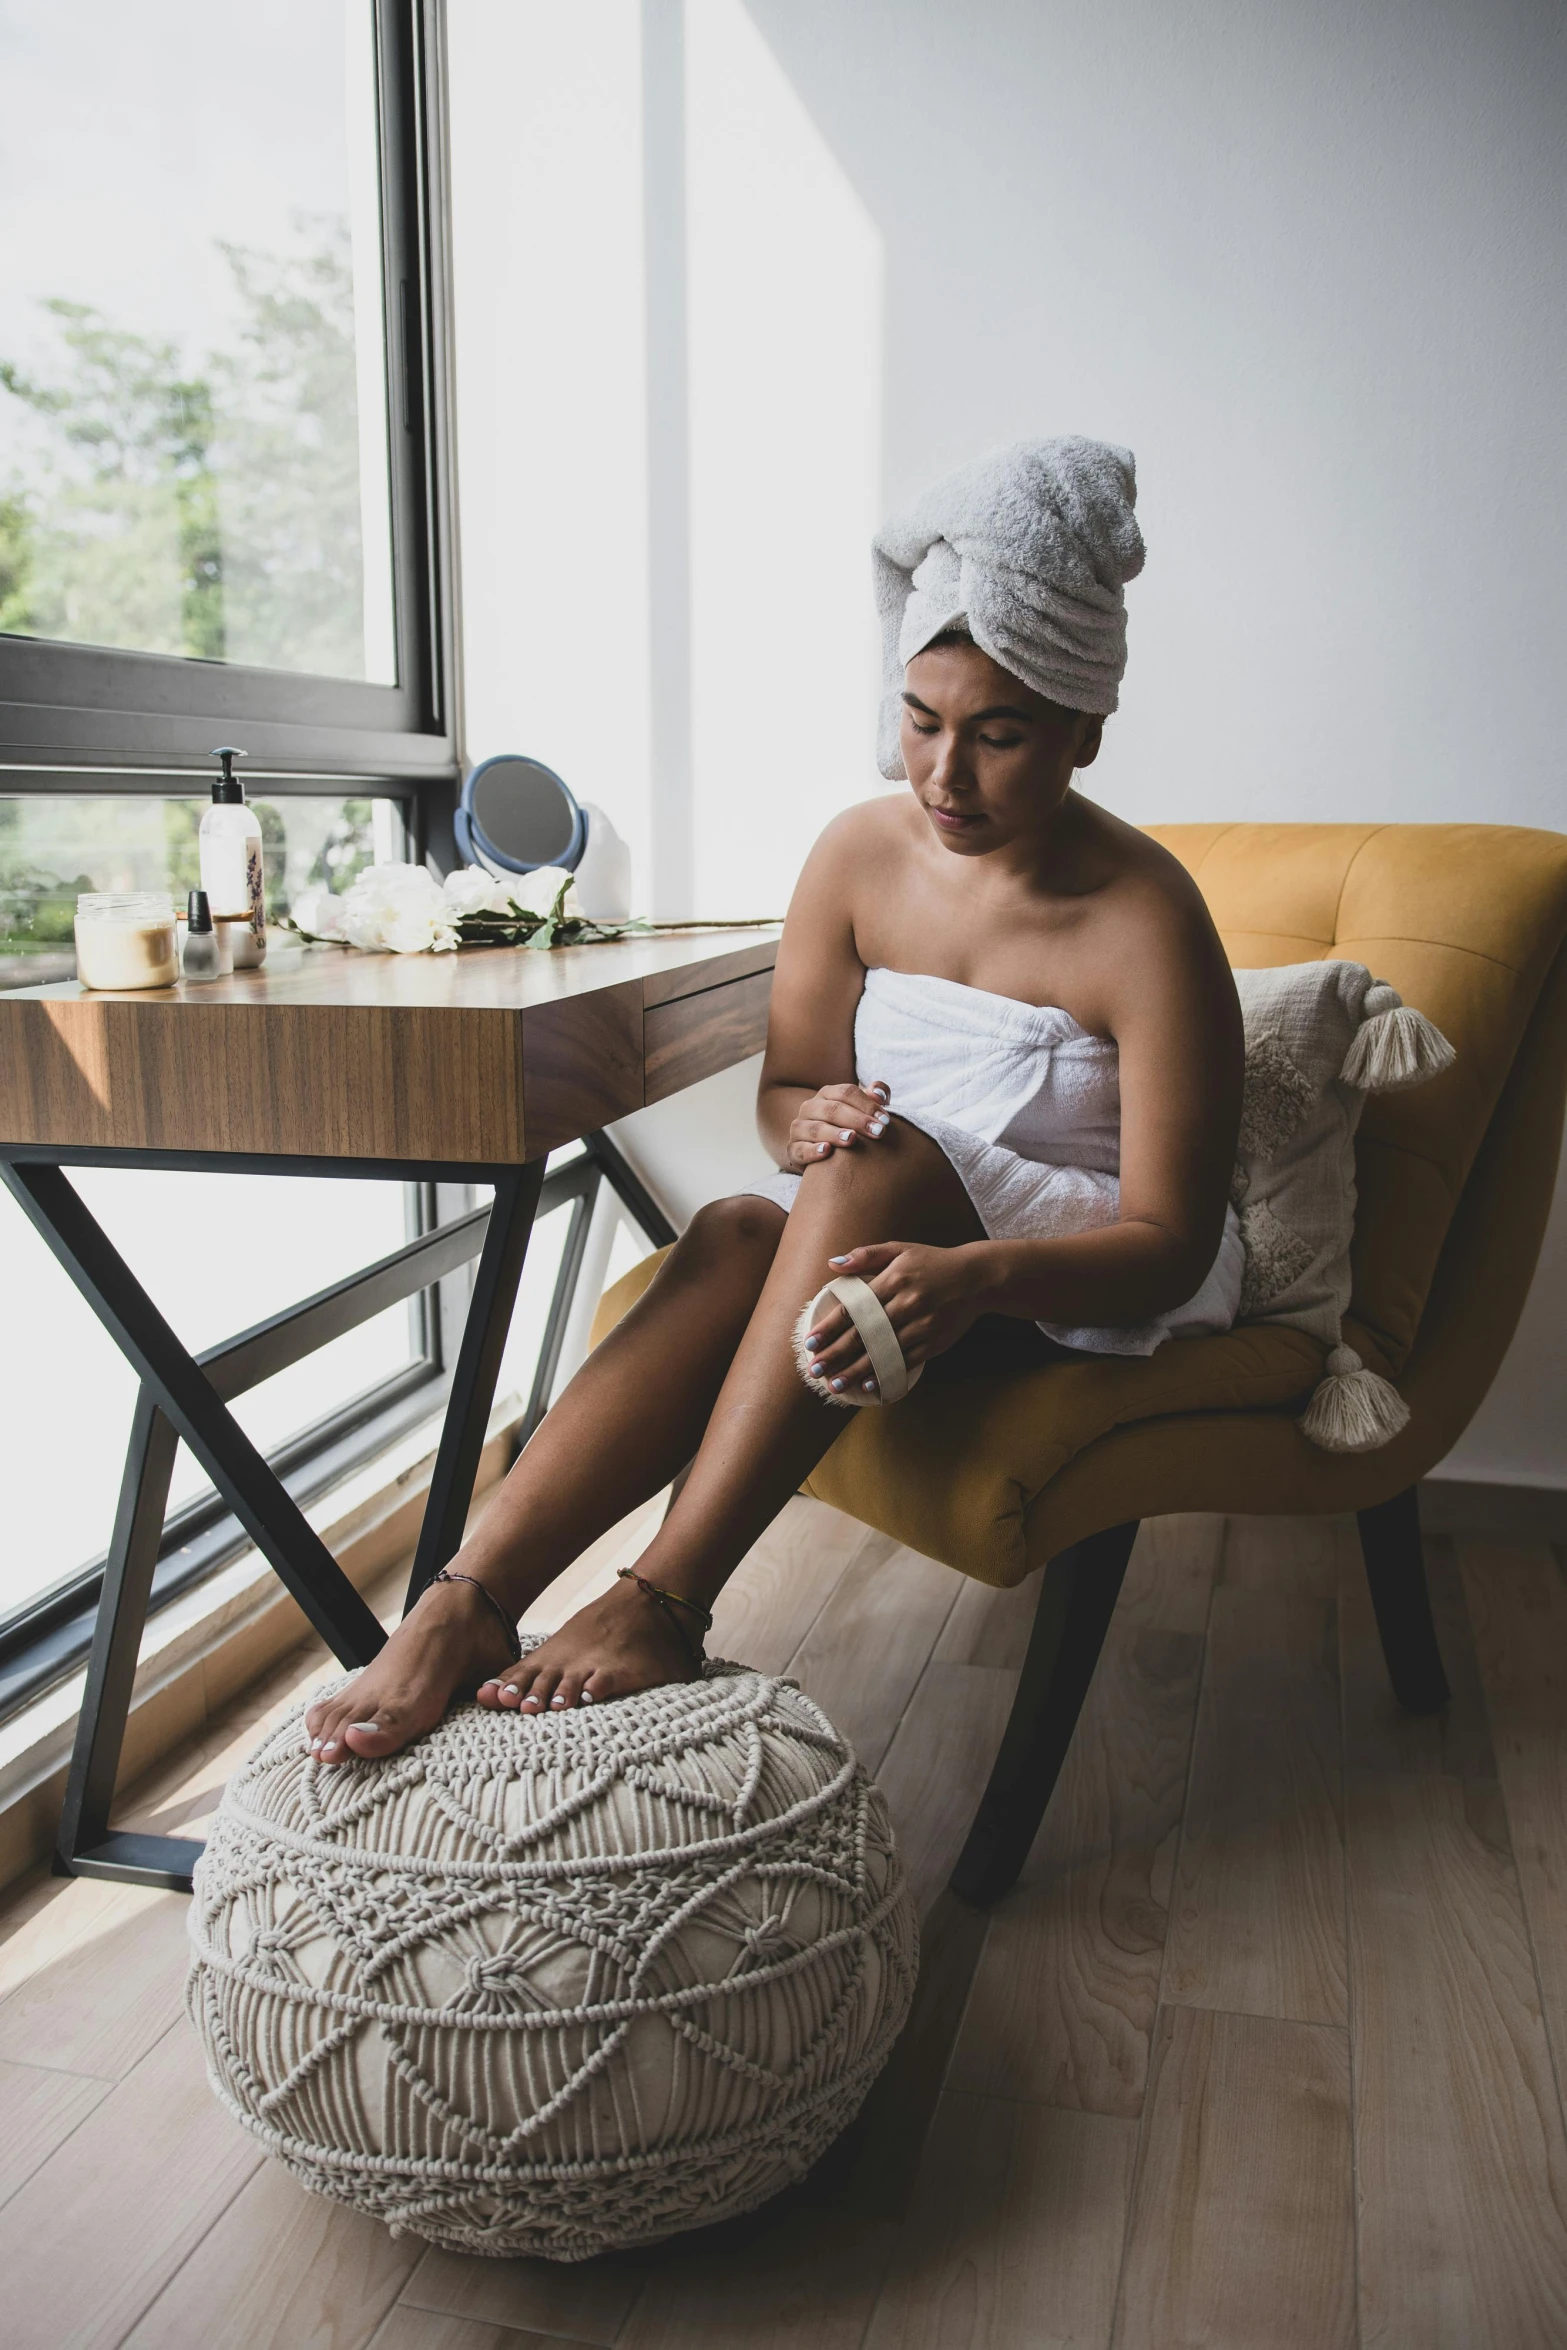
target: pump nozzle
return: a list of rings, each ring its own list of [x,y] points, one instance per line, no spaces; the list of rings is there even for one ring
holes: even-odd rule
[[[232,761],[247,754],[236,746],[217,746],[212,754],[222,761],[222,775],[212,782],[212,795],[214,802],[229,803],[242,803],[244,798],[243,786],[233,773]]]

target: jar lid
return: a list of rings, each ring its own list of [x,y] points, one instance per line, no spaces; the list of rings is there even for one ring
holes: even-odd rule
[[[129,891],[125,892],[87,892],[79,894],[76,901],[77,918],[123,922],[173,921],[174,916],[172,896],[166,891]]]

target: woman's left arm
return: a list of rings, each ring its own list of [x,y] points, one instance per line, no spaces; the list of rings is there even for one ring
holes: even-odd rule
[[[984,1313],[1084,1326],[1132,1326],[1181,1305],[1202,1285],[1219,1247],[1235,1156],[1244,1061],[1241,1013],[1224,951],[1196,892],[1151,889],[1123,926],[1105,982],[1106,1022],[1119,1047],[1121,1096],[1120,1207],[1116,1223],[1058,1240],[988,1240],[946,1249],[892,1242],[857,1250],[836,1269],[857,1274],[875,1287],[911,1363],[945,1351]]]

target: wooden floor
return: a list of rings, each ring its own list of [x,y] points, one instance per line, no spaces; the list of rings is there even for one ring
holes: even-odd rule
[[[985,1921],[941,1892],[1008,1708],[1033,1594],[991,1595],[811,1502],[796,1502],[725,1594],[715,1648],[798,1677],[856,1743],[888,1794],[926,1923],[920,1997],[910,2026],[859,2122],[800,2191],[744,2223],[638,2256],[575,2268],[468,2260],[428,2250],[296,2190],[212,2103],[182,2006],[183,1900],[104,1884],[31,1882],[0,1913],[0,2332],[10,2350],[361,2350],[557,2350],[569,2343],[649,2350],[1331,2350],[1559,2350],[1567,2341],[1567,2143],[1559,2085],[1567,2052],[1567,1590],[1550,1549],[1516,1540],[1433,1542],[1431,1565],[1455,1700],[1445,1720],[1409,1721],[1390,1703],[1351,1527],[1332,1522],[1172,1519],[1146,1526],[1066,1773],[1020,1889]],[[133,1796],[126,1819],[181,1830],[206,1816],[226,1770],[323,1661],[304,1649],[224,1727]],[[615,1540],[573,1574],[579,1590],[613,1567]]]

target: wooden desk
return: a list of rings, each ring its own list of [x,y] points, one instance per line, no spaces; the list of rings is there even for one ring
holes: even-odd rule
[[[105,1575],[56,1857],[58,1870],[188,1889],[197,1843],[110,1833],[109,1813],[178,1441],[183,1438],[252,1540],[345,1666],[366,1664],[385,1640],[380,1625],[227,1407],[235,1397],[337,1336],[478,1257],[407,1599],[409,1606],[459,1546],[532,1223],[541,1208],[573,1203],[533,1410],[543,1409],[597,1184],[608,1179],[654,1242],[674,1236],[602,1127],[762,1049],[777,931],[662,934],[540,953],[502,948],[405,958],[290,945],[272,951],[264,968],[217,982],[129,993],[94,993],[72,983],[0,994],[0,1176],[138,1373],[141,1386]],[[92,1217],[62,1170],[73,1164],[493,1184],[494,1202],[193,1359]],[[587,1155],[546,1176],[547,1153],[580,1139]]]
[[[274,948],[264,968],[217,981],[130,993],[94,993],[72,983],[0,994],[0,1147],[35,1144],[95,1149],[418,1161],[432,1167],[516,1164],[556,1148],[759,1050],[763,1042],[777,931],[671,933],[537,953],[500,948],[421,956],[361,955],[345,948]]]

